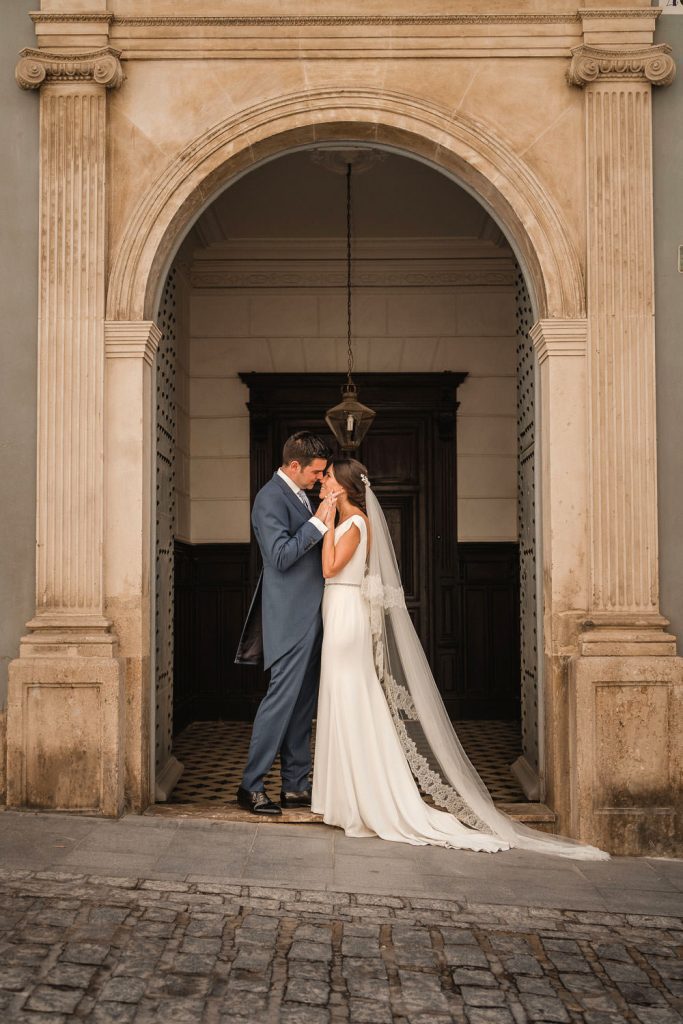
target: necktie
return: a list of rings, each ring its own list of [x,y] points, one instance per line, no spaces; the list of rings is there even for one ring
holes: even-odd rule
[[[312,509],[309,500],[307,496],[303,490],[299,490],[298,493],[299,500],[305,505],[309,512],[312,512]]]

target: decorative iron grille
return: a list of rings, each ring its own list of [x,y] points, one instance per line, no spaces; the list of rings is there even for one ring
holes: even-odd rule
[[[518,528],[520,559],[521,722],[523,752],[532,768],[538,772],[539,766],[538,733],[538,662],[537,639],[535,457],[535,364],[533,347],[529,334],[534,319],[528,292],[522,272],[518,270],[515,283],[517,352],[517,436]]]
[[[174,597],[174,538],[176,530],[176,505],[175,468],[177,427],[175,390],[177,339],[177,271],[172,267],[166,280],[156,321],[162,333],[156,359],[156,601],[155,610],[156,664],[155,690],[156,694],[155,757],[157,779],[161,775],[171,756],[173,719]]]

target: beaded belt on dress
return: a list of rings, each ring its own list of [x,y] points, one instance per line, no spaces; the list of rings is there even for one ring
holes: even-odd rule
[[[340,581],[336,582],[325,581],[325,587],[334,586],[339,586],[356,587],[360,588],[361,584],[359,583],[353,583]]]

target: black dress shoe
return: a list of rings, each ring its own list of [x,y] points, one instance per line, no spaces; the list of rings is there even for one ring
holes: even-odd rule
[[[247,790],[240,786],[237,791],[237,803],[243,808],[250,811],[255,814],[273,816],[281,815],[282,811],[279,805],[271,801],[264,791],[258,791],[252,792]]]
[[[311,807],[312,791],[308,789],[300,791],[288,791],[282,790],[280,796],[282,808],[292,808]]]

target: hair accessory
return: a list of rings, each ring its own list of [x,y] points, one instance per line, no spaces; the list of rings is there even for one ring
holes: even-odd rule
[[[361,481],[367,486],[365,487],[371,487],[370,482],[366,475],[363,473],[361,473],[360,476]]]

